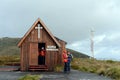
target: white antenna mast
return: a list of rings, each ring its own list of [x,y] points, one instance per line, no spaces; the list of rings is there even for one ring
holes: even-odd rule
[[[90,45],[91,48],[91,52],[93,60],[94,58],[94,29],[92,27],[91,32],[91,47]]]

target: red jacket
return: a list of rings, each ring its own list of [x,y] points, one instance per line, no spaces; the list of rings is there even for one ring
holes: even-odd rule
[[[44,56],[45,56],[45,51],[43,50],[41,51],[40,51],[39,55]]]
[[[68,57],[66,53],[63,53],[63,60],[64,62],[68,62]]]

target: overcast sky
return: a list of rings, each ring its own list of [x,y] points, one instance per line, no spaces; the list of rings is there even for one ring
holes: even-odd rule
[[[95,57],[99,59],[118,59],[120,60],[120,33],[120,6],[120,0],[0,0],[0,37],[23,37],[23,36],[32,25],[34,22],[38,17],[42,19],[42,20],[47,26],[54,35],[64,40],[68,43],[67,47],[89,55],[91,55],[90,46],[90,31],[92,27],[94,30],[94,49]]]

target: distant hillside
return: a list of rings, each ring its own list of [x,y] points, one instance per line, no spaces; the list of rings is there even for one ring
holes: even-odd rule
[[[19,55],[20,52],[18,47],[17,46],[18,41],[19,43],[20,38],[13,38],[3,37],[5,38],[0,38],[0,55]]]
[[[68,51],[72,53],[74,57],[79,58],[89,58],[90,56],[84,54],[73,50],[71,49],[67,49]]]
[[[20,38],[15,38],[3,37],[5,38],[0,38],[0,55],[19,55],[20,54],[20,50],[17,46],[17,45],[20,40]],[[90,57],[82,53],[69,49],[66,49],[72,53],[74,57],[81,58],[87,58]]]

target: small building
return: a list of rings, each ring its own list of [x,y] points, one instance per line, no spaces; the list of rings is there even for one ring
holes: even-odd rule
[[[34,23],[32,26],[23,37],[18,44],[18,48],[19,47],[21,52],[20,53],[20,61],[21,59],[20,63],[21,71],[38,70],[46,70],[53,71],[56,65],[60,65],[63,64],[62,57],[62,51],[66,49],[65,48],[66,42],[58,38],[53,36],[53,35],[47,27],[43,22],[42,20],[38,18]],[[43,49],[44,51],[44,57],[43,57],[40,55]]]

